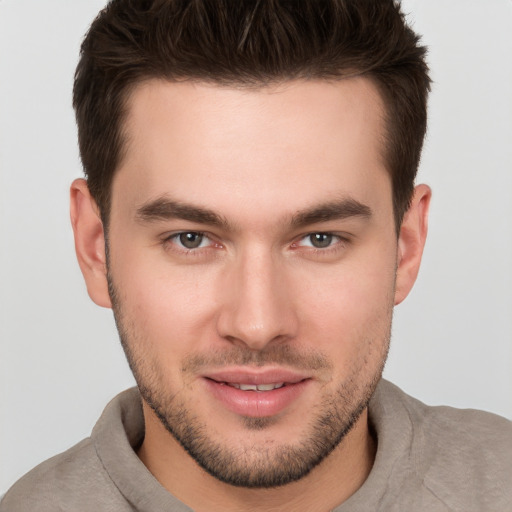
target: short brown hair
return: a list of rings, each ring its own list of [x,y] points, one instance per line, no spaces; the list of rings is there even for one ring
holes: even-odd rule
[[[386,106],[386,163],[392,179],[394,211],[397,229],[410,203],[426,128],[427,98],[430,87],[424,47],[419,45],[419,38],[407,25],[399,3],[393,0],[111,0],[93,22],[83,42],[74,81],[73,102],[77,121],[80,152],[90,191],[99,207],[104,224],[108,223],[112,178],[123,156],[122,124],[126,113],[126,100],[134,86],[146,79],[195,80],[222,85],[258,87],[295,79],[337,79],[357,75],[367,76],[377,85]]]

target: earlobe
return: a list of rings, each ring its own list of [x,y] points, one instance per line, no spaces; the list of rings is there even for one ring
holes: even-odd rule
[[[418,185],[415,189],[414,195],[409,208],[405,215],[401,226],[398,243],[397,274],[396,278],[395,299],[395,305],[399,304],[406,298],[413,286],[418,274],[428,229],[428,214],[431,196],[431,189],[426,185]]]
[[[71,221],[74,233],[75,247],[78,262],[86,283],[88,294],[93,301],[100,306],[110,308],[111,304],[108,289],[104,231],[98,208],[89,191],[87,183],[84,179],[77,179],[72,183],[70,191],[70,209]]]

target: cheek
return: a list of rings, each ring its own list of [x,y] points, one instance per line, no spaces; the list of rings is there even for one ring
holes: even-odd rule
[[[189,346],[193,340],[200,340],[203,326],[214,317],[215,301],[212,283],[214,278],[211,271],[172,266],[167,262],[153,261],[143,254],[139,258],[135,253],[130,256],[126,253],[115,261],[113,276],[115,284],[120,291],[124,317],[130,321],[132,331],[136,331],[145,338],[145,343],[150,343],[161,348],[179,349],[180,344]]]
[[[362,258],[357,263],[341,266],[336,270],[330,269],[323,278],[310,279],[304,280],[301,316],[304,339],[314,337],[325,351],[343,358],[368,349],[367,343],[380,344],[387,343],[391,323],[394,294],[395,271],[392,258],[385,264],[376,266],[374,260],[367,266]]]

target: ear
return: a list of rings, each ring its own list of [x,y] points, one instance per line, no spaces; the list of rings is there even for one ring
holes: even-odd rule
[[[404,217],[401,227],[398,241],[397,272],[395,294],[395,305],[401,303],[407,296],[412,288],[417,277],[428,230],[428,213],[432,191],[427,185],[418,185],[415,190],[411,204]]]
[[[110,308],[111,304],[108,289],[104,231],[97,204],[90,194],[87,183],[84,179],[77,179],[72,183],[70,191],[70,213],[74,236],[76,253],[79,265],[85,280],[89,296],[99,306]]]

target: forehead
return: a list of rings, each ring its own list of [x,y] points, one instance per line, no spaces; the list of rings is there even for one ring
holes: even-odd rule
[[[167,195],[216,210],[222,205],[224,215],[232,213],[240,216],[247,204],[260,209],[281,206],[291,211],[306,207],[316,201],[327,201],[348,195],[364,201],[371,192],[384,191],[385,199],[391,201],[389,180],[383,160],[383,107],[381,98],[372,82],[364,78],[353,78],[335,82],[319,81],[297,81],[256,89],[239,89],[194,82],[173,83],[156,80],[148,81],[135,88],[128,101],[128,113],[125,124],[126,146],[125,157],[114,179],[113,188],[113,214],[119,193],[133,207],[146,201]]]

